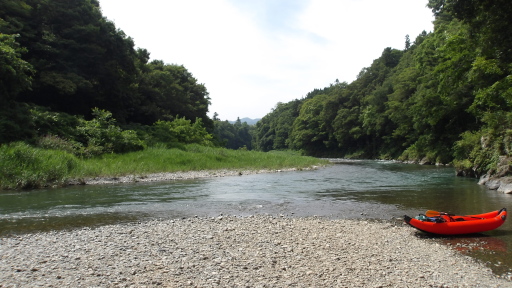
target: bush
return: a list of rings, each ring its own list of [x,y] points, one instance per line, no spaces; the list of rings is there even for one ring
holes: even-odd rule
[[[194,143],[211,147],[213,136],[206,131],[200,118],[196,118],[194,123],[184,118],[177,118],[172,121],[158,121],[154,123],[152,135],[152,144],[163,143],[169,146],[176,145],[173,143],[179,143],[190,144]]]
[[[76,128],[79,124],[80,118],[70,115],[66,113],[49,111],[48,109],[38,106],[33,106],[30,110],[31,122],[38,134],[38,136],[55,135],[63,139],[72,139],[76,138]]]
[[[23,142],[16,142],[0,146],[0,189],[33,188],[42,187],[50,183],[61,183],[66,180],[71,171],[78,166],[78,159],[73,155],[64,151],[50,150],[35,148]]]
[[[51,135],[46,135],[39,138],[36,143],[37,147],[44,148],[42,149],[61,150],[73,154],[77,155],[77,151],[79,151],[82,149],[82,145],[76,142],[67,140],[57,136]]]
[[[84,146],[82,150],[78,152],[81,156],[88,157],[94,156],[106,153],[123,153],[141,150],[145,149],[145,143],[138,137],[136,132],[132,130],[123,130],[119,127],[115,125],[116,121],[112,116],[111,112],[94,108],[93,111],[95,118],[89,121],[82,119],[80,119],[77,129],[77,140],[83,144]]]

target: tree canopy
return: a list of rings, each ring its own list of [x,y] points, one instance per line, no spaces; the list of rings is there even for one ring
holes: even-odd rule
[[[99,2],[95,0],[70,1],[66,0],[6,0],[0,2],[0,59],[2,76],[0,86],[4,95],[19,102],[32,103],[50,108],[55,111],[92,118],[92,108],[97,107],[111,112],[120,123],[138,123],[149,125],[158,120],[170,120],[183,117],[192,121],[202,119],[203,123],[209,130],[213,129],[213,122],[207,115],[210,98],[205,86],[199,83],[183,65],[167,64],[159,60],[149,62],[150,54],[146,49],[135,49],[133,40],[102,15]]]

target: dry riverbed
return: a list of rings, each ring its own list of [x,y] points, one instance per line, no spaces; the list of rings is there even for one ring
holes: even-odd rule
[[[358,220],[330,220],[316,217],[294,218],[267,216],[235,217],[231,215],[211,218],[194,218],[154,221],[132,224],[123,224],[63,231],[30,234],[0,238],[0,287],[512,287],[512,282],[496,277],[489,269],[470,258],[432,240],[419,238],[415,230],[399,223]]]

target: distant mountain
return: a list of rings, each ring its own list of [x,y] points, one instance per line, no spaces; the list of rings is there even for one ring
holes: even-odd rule
[[[249,125],[255,125],[260,119],[261,121],[261,118],[253,119],[245,117],[240,119],[241,123],[247,122],[246,123]],[[237,121],[236,120],[234,121],[227,121],[232,124],[233,124]]]

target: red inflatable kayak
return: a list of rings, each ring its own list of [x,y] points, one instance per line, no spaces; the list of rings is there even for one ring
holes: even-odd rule
[[[461,216],[438,212],[438,216],[430,217],[426,215],[420,215],[414,218],[405,215],[404,220],[406,223],[422,231],[435,234],[444,235],[453,235],[478,233],[493,230],[499,227],[505,222],[507,214],[506,208],[482,214]]]

